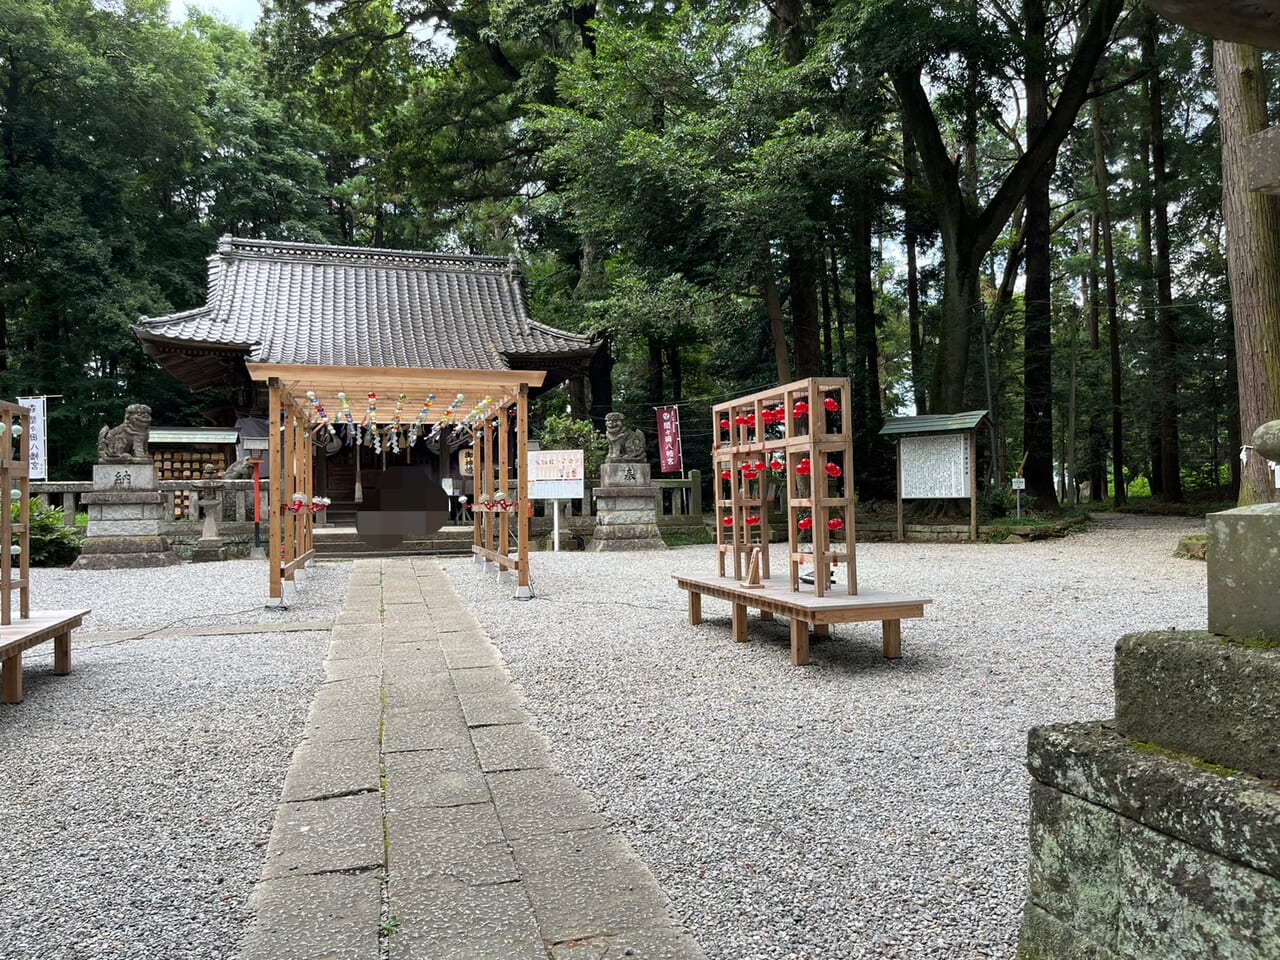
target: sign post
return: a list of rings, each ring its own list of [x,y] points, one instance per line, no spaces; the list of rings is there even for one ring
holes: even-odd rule
[[[1024,477],[1016,477],[1012,479],[1012,486],[1016,495],[1016,517],[1021,520],[1021,492],[1025,489],[1026,481]]]
[[[580,499],[584,497],[585,454],[583,450],[530,450],[527,456],[527,474],[530,478],[528,489],[529,497],[550,500],[553,508],[553,552],[559,552],[560,534],[559,503],[561,499]]]
[[[18,403],[30,412],[30,421],[29,478],[33,480],[46,480],[47,474],[46,395],[31,397],[18,397]]]

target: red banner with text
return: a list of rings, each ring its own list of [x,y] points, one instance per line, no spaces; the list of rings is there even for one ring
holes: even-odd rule
[[[682,450],[678,408],[674,406],[657,408],[659,466],[662,473],[683,473]]]

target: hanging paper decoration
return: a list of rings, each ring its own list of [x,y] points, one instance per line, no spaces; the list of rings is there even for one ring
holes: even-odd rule
[[[827,397],[824,401],[824,407],[827,412],[834,413],[839,410],[839,402],[833,397]]]
[[[809,406],[807,402],[803,401],[797,401],[794,406],[793,417],[800,418],[807,417],[809,410]]]
[[[745,523],[749,526],[754,527],[761,525],[761,516],[757,514],[747,515]]]
[[[723,431],[727,431],[730,429],[731,425],[730,421],[726,418],[720,421],[720,429]]]
[[[841,530],[844,528],[845,524],[844,520],[840,517],[832,517],[828,522],[828,527],[833,533]]]
[[[838,464],[831,462],[826,465],[825,470],[826,474],[832,479],[839,479],[842,475],[842,469]]]
[[[806,457],[802,459],[795,469],[798,476],[810,476],[812,471],[812,466],[809,458]]]
[[[366,414],[362,422],[363,426],[376,426],[377,418],[377,412],[376,405],[377,397],[375,392],[368,393],[368,405]]]
[[[797,522],[797,526],[800,531],[806,532],[812,529],[813,523],[813,519],[811,515],[806,515],[799,518]]]
[[[725,481],[732,481],[733,477],[732,472],[726,469],[721,472],[721,479]]]
[[[785,472],[785,463],[776,455],[774,455],[769,464],[770,470],[776,473],[780,473]]]
[[[11,433],[14,438],[21,437],[24,431],[22,425],[19,423],[14,423],[11,429]]]
[[[723,519],[723,525],[727,528],[731,528],[734,524],[734,520],[732,515],[726,515]]]
[[[339,392],[337,396],[341,405],[340,415],[344,425],[346,443],[358,445],[360,440],[359,430],[355,423],[349,401],[345,392]]]

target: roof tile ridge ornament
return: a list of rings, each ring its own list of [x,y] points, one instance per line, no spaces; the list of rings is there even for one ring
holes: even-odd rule
[[[259,240],[243,238],[226,238],[229,242],[229,256],[235,259],[289,260],[310,264],[333,263],[432,267],[484,274],[501,274],[510,268],[508,258],[387,248],[318,244],[288,241]]]

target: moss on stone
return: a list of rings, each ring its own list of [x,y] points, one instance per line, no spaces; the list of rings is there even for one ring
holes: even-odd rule
[[[1145,741],[1129,740],[1130,746],[1139,752],[1166,758],[1189,764],[1203,771],[1224,777],[1230,777],[1239,775],[1240,771],[1218,764],[1213,763],[1205,759],[1166,748],[1157,744]]]

